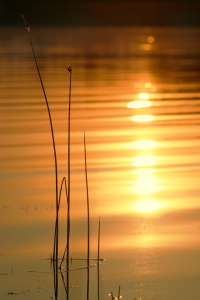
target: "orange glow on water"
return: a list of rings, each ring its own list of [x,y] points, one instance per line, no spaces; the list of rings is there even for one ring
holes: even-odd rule
[[[143,50],[148,51],[152,49],[152,45],[150,44],[144,44],[140,46],[140,49]]]
[[[87,251],[87,194],[85,182],[84,131],[86,136],[91,231],[90,235],[91,257],[96,257],[98,242],[98,217],[102,216],[101,245],[101,257],[107,260],[102,264],[101,275],[102,295],[112,290],[114,298],[118,293],[116,281],[121,281],[123,299],[143,299],[151,298],[168,299],[170,294],[175,299],[193,299],[199,294],[200,226],[199,178],[200,162],[199,116],[200,96],[197,79],[198,75],[197,54],[200,50],[199,39],[194,40],[200,33],[199,29],[147,27],[99,28],[89,27],[66,28],[62,27],[57,28],[37,27],[33,38],[34,46],[41,53],[39,63],[52,115],[58,163],[58,189],[68,172],[68,150],[67,146],[69,73],[67,76],[63,59],[66,55],[74,60],[74,75],[72,79],[70,175],[71,196],[70,213],[71,218],[70,257],[85,258]],[[29,297],[34,297],[40,283],[45,288],[40,290],[41,298],[54,296],[53,280],[49,279],[49,258],[52,252],[56,215],[56,197],[55,170],[51,136],[47,112],[36,72],[29,42],[17,27],[4,26],[5,33],[1,39],[1,66],[3,78],[0,83],[2,99],[1,130],[1,221],[2,225],[1,246],[1,273],[2,284],[2,300],[7,300],[8,292],[22,292],[34,288]],[[63,186],[59,214],[59,257],[62,257],[66,244],[67,196]],[[75,300],[85,293],[86,287],[84,271],[71,272],[70,285],[75,286],[70,293]],[[91,285],[96,287],[97,268],[92,268]],[[74,261],[70,269],[85,266],[85,261]],[[59,278],[59,295],[66,293]],[[43,282],[39,283],[38,271],[47,271],[40,276]],[[96,37],[87,39],[87,46],[84,37]]]
[[[156,39],[152,36],[149,36],[147,39],[148,44],[149,43],[153,43],[155,40]]]
[[[151,88],[151,83],[147,82],[145,85],[145,88]]]
[[[133,101],[127,104],[127,107],[130,108],[140,108],[147,107],[151,106],[151,101],[135,100],[137,101]]]

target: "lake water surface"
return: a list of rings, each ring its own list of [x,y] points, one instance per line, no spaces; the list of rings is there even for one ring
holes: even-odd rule
[[[109,292],[116,296],[120,285],[123,299],[132,300],[191,300],[200,298],[200,186],[199,182],[200,168],[200,29],[189,28],[136,28],[132,27],[106,28],[35,28],[31,26],[31,36],[49,103],[54,127],[58,164],[59,187],[68,167],[67,144],[69,77],[67,66],[72,64],[71,145],[71,215],[70,258],[87,258],[87,216],[84,162],[84,131],[86,136],[91,228],[91,258],[97,258],[98,220],[101,216],[101,233],[100,256],[105,259],[100,266],[100,299],[110,299]],[[54,279],[48,258],[52,252],[56,211],[54,158],[48,114],[26,30],[23,25],[19,28],[7,27],[0,28],[0,166],[0,241],[0,298],[5,299],[14,296],[21,299],[49,299],[54,296]],[[87,269],[70,272],[69,300],[87,299]],[[66,227],[67,203],[63,192],[61,200],[59,231],[59,256],[62,257],[66,243]],[[90,267],[90,299],[98,299],[97,288],[97,267]],[[60,273],[58,299],[66,299],[66,294]],[[72,261],[71,269],[86,266],[86,261]]]

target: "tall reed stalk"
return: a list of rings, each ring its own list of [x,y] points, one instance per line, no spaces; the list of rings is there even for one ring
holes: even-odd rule
[[[41,76],[38,65],[32,42],[30,32],[30,25],[26,20],[24,16],[22,15],[24,21],[25,27],[26,27],[30,42],[34,58],[37,70],[42,88],[46,104],[49,117],[53,146],[54,153],[55,167],[55,175],[56,195],[56,224],[55,228],[54,245],[53,256],[53,260],[56,261],[56,271],[57,273],[58,265],[58,213],[59,209],[58,190],[58,178],[57,163],[57,159],[55,143],[53,127],[51,115],[49,106],[46,94]]]
[[[84,135],[84,145],[85,163],[85,171],[86,183],[87,201],[87,227],[88,231],[87,246],[87,300],[89,299],[89,265],[90,247],[90,223],[89,216],[90,218],[89,211],[89,197],[88,186],[87,169],[86,149],[86,147],[85,132]]]
[[[119,285],[118,295],[118,299],[120,299],[120,287]]]
[[[70,190],[71,192],[70,183],[70,166],[71,168],[70,159],[70,135],[71,111],[71,89],[72,71],[72,63],[71,66],[68,66],[68,70],[70,73],[69,95],[69,99],[68,118],[68,193],[67,202],[68,206],[67,217],[67,246],[66,263],[67,273],[66,277],[67,295],[67,300],[69,296],[69,256],[69,246],[70,228]]]
[[[70,227],[70,174],[70,167],[71,169],[70,160],[70,142],[71,101],[71,91],[72,69],[72,64],[67,68],[70,73],[69,94],[68,122],[68,190],[67,187],[66,179],[64,176],[61,185],[59,195],[58,194],[58,174],[57,159],[55,143],[53,125],[49,106],[45,90],[41,76],[37,61],[32,42],[30,32],[30,24],[26,20],[24,16],[22,15],[24,22],[29,38],[35,62],[38,74],[42,88],[45,100],[48,113],[51,131],[53,147],[54,154],[55,168],[55,174],[56,196],[56,217],[54,239],[53,255],[52,262],[53,260],[54,276],[54,280],[55,298],[59,297],[58,296],[58,237],[59,211],[63,184],[65,184],[66,195],[67,199],[67,241],[61,265],[64,259],[66,253],[66,285],[65,287],[67,295],[67,300],[69,299],[69,249]],[[87,300],[89,300],[89,278],[90,256],[90,224],[89,201],[88,183],[87,172],[86,144],[85,136],[84,132],[84,145],[85,167],[86,188],[87,196],[87,258]],[[100,245],[100,218],[99,218],[98,241],[98,264],[98,300],[99,300],[99,265],[100,257],[99,259]],[[120,288],[119,286],[118,300],[120,293]],[[112,291],[111,293],[113,298]]]
[[[58,273],[56,269],[55,261],[53,261],[53,267],[54,281],[54,289],[55,299],[59,298],[58,297]]]
[[[98,258],[97,265],[97,270],[98,270],[97,272],[98,276],[97,274],[98,278],[98,300],[100,299],[100,294],[99,279],[99,270],[100,256],[100,218],[99,216],[99,220],[98,235],[98,256],[97,260]]]

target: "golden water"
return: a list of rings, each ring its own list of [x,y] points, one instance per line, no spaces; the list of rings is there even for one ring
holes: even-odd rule
[[[124,299],[198,299],[200,295],[199,282],[199,247],[200,205],[199,201],[200,141],[199,136],[200,76],[200,29],[160,28],[31,28],[31,35],[52,115],[58,160],[59,186],[63,176],[67,176],[67,126],[69,79],[67,67],[72,61],[71,154],[71,231],[70,254],[74,257],[86,257],[87,241],[86,215],[86,198],[83,137],[86,133],[91,226],[91,257],[97,257],[97,241],[98,219],[101,215],[101,257],[107,260],[101,264],[100,286],[102,299],[108,299],[110,290],[117,294],[119,284]],[[50,274],[27,273],[27,269],[49,271],[49,263],[38,258],[48,258],[52,251],[55,215],[55,180],[53,150],[48,115],[27,34],[24,28],[2,28],[0,38],[0,62],[1,66],[0,85],[1,116],[0,121],[0,174],[1,178],[0,201],[1,227],[0,274],[9,273],[1,277],[4,282],[0,299],[10,292],[24,292],[20,297],[28,296],[38,300],[37,285],[43,284],[40,295],[42,300],[53,296],[53,278]],[[70,300],[86,298],[86,272],[71,274],[70,285],[77,286],[70,290]],[[63,193],[61,201],[59,247],[60,257],[64,251],[66,240],[66,201]],[[91,274],[91,294],[93,300],[96,296],[96,267]],[[59,298],[64,297],[64,289],[60,283]]]

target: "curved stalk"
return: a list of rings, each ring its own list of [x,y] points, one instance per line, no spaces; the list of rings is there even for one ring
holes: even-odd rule
[[[58,179],[57,164],[57,160],[55,143],[53,127],[50,110],[46,94],[41,76],[38,65],[32,42],[30,32],[30,24],[26,21],[24,16],[22,15],[26,29],[27,29],[28,34],[32,50],[36,66],[39,77],[43,92],[46,104],[49,117],[53,145],[54,154],[55,166],[55,173],[56,197],[56,233],[54,239],[55,239],[54,242],[55,246],[53,254],[53,260],[56,260],[56,271],[58,267],[58,212],[59,208],[58,197]]]

